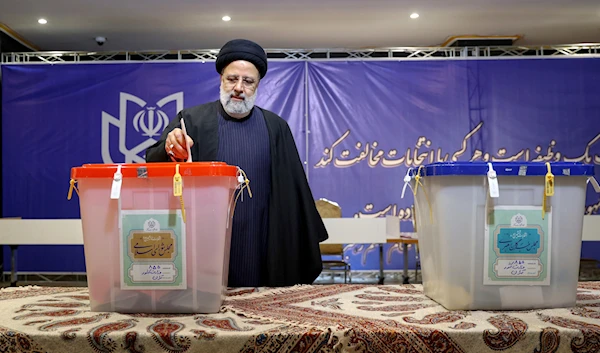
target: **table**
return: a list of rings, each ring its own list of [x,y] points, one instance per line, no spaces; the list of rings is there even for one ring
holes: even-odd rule
[[[10,245],[11,253],[11,286],[17,286],[18,277],[17,260],[18,245],[83,245],[83,235],[81,219],[0,219],[0,245]],[[329,235],[329,239],[322,243],[336,243],[340,244],[357,243],[379,244],[379,285],[384,283],[384,265],[383,244],[387,242],[387,238],[397,238],[400,233],[400,221],[398,217],[387,216],[375,218],[323,218],[324,223]]]
[[[415,237],[401,237],[399,238],[388,238],[386,242],[393,243],[398,243],[402,244],[403,248],[403,284],[409,284],[408,265],[409,267],[408,260],[408,245],[410,244],[418,247],[418,239]],[[418,265],[415,261],[415,280],[417,277],[417,273]],[[415,260],[419,257],[416,249],[415,248]]]
[[[351,284],[298,286],[285,288],[247,288],[229,289],[220,313],[213,314],[167,315],[104,313],[90,312],[87,288],[43,287],[19,287],[0,290],[0,350],[4,352],[90,353],[105,352],[151,353],[194,352],[286,353],[371,352],[383,353],[396,352],[541,352],[545,353],[576,352],[598,352],[600,348],[600,282],[580,282],[577,306],[570,308],[506,312],[484,311],[449,311],[424,296],[421,285],[363,285]]]
[[[321,244],[349,244],[353,243],[358,244],[378,244],[379,248],[379,284],[384,284],[384,263],[383,244],[387,242],[389,238],[397,238],[400,234],[400,218],[388,215],[384,217],[370,218],[322,218],[328,233],[329,238]]]
[[[81,219],[29,219],[25,220],[18,218],[5,218],[0,220],[0,245],[6,245],[10,246],[11,252],[11,286],[17,286],[17,253],[19,245],[83,245],[83,237]]]

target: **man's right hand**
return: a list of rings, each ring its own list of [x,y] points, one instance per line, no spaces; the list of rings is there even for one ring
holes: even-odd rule
[[[186,144],[186,140],[190,148],[193,146],[194,142],[191,137],[186,135],[184,140],[184,134],[182,130],[178,128],[176,128],[168,134],[165,143],[165,150],[169,156],[178,160],[185,160],[188,158],[188,154]]]

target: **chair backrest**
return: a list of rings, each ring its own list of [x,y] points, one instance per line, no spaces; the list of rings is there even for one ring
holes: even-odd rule
[[[318,212],[322,218],[341,218],[342,216],[341,207],[338,205],[330,201],[323,199],[315,201],[316,207]]]
[[[340,206],[328,200],[324,199],[320,199],[315,201],[316,207],[318,212],[322,218],[341,218],[342,214]],[[343,244],[320,244],[320,250],[322,255],[338,255],[343,256]]]

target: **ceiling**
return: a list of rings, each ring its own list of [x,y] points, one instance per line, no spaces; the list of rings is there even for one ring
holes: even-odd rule
[[[263,0],[251,2],[240,0],[45,0],[0,0],[0,21],[13,36],[19,36],[38,50],[47,51],[61,50],[80,51],[211,49],[220,47],[228,40],[234,38],[247,38],[259,42],[263,47],[272,49],[347,48],[366,48],[412,46],[440,46],[452,36],[469,35],[522,35],[515,45],[570,44],[600,42],[600,0],[325,0]],[[100,48],[94,39],[98,35],[108,39]],[[44,25],[37,24],[39,18],[46,18],[48,23]],[[415,20],[409,17],[414,11],[421,16]],[[221,20],[226,14],[232,18],[228,23]]]

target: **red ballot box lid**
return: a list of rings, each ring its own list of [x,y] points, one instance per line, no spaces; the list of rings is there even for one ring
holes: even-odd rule
[[[113,178],[119,167],[123,178],[134,178],[173,177],[177,170],[177,166],[179,166],[179,173],[182,177],[191,176],[215,176],[236,177],[238,173],[238,168],[227,164],[223,162],[184,162],[180,163],[170,162],[165,163],[136,163],[114,164],[85,164],[79,167],[75,167],[71,169],[71,179],[94,178]]]

